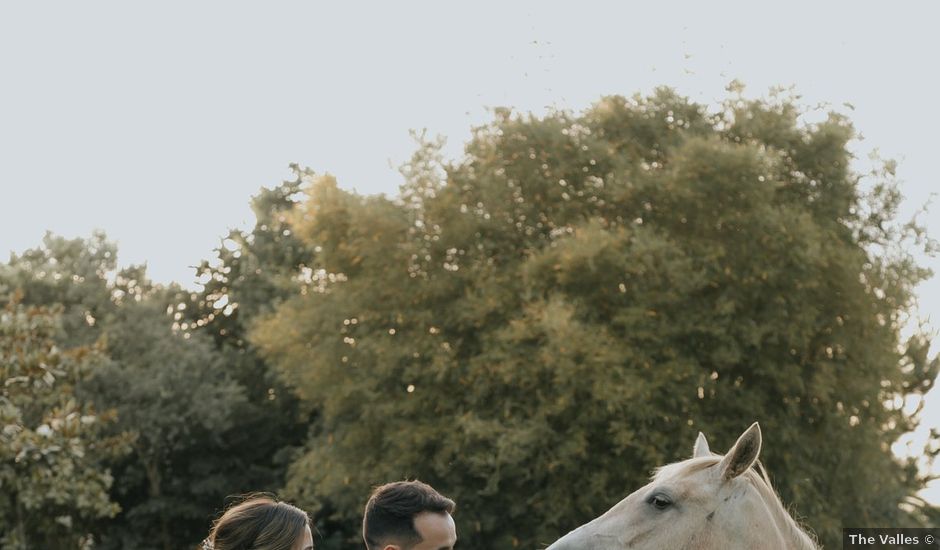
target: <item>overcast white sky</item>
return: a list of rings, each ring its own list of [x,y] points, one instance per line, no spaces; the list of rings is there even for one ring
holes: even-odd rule
[[[396,193],[400,178],[395,169],[414,149],[407,130],[424,128],[449,138],[448,155],[458,157],[472,125],[488,121],[487,107],[510,106],[542,114],[547,106],[581,110],[604,94],[631,94],[667,84],[698,101],[717,104],[730,80],[742,79],[751,95],[762,95],[773,85],[794,85],[808,105],[826,101],[849,114],[866,139],[854,145],[862,159],[872,148],[899,160],[908,216],[940,189],[935,168],[940,111],[937,106],[940,4],[867,2],[466,2],[459,6],[444,2],[261,2],[87,2],[5,2],[0,5],[0,256],[37,245],[47,230],[74,238],[100,228],[119,243],[121,264],[147,262],[153,279],[193,285],[193,266],[210,255],[228,228],[250,224],[249,198],[262,186],[273,186],[288,177],[291,161],[336,175],[342,185],[366,193]],[[921,317],[940,320],[940,276],[919,287]],[[940,397],[933,395],[927,413],[929,424],[940,427]],[[940,214],[928,220],[932,235],[940,238]],[[937,258],[922,261],[940,273]],[[930,497],[940,503],[940,485]]]

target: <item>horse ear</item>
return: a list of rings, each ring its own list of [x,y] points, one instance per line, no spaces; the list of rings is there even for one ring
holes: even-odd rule
[[[741,435],[735,444],[722,460],[718,469],[722,472],[722,477],[725,481],[730,480],[740,475],[748,470],[757,460],[761,449],[762,439],[760,427],[756,421]]]
[[[699,432],[693,447],[693,458],[698,458],[702,457],[711,456],[711,454],[707,440],[703,433]]]

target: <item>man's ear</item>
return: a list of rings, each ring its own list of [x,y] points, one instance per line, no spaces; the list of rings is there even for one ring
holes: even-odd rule
[[[723,480],[727,481],[737,477],[745,472],[757,461],[762,446],[762,437],[759,425],[756,421],[741,435],[733,447],[724,457],[719,465],[719,469]]]
[[[702,457],[711,456],[711,454],[707,440],[703,433],[699,432],[693,447],[693,458],[698,458]]]
[[[401,548],[397,545],[392,545],[390,544],[383,547],[383,550],[401,550]]]

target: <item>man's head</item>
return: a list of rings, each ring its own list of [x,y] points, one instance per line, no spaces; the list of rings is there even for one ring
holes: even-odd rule
[[[451,550],[456,542],[456,528],[451,515],[455,508],[454,502],[440,494],[428,485],[419,481],[401,481],[380,486],[374,490],[365,508],[363,524],[363,536],[368,550]]]

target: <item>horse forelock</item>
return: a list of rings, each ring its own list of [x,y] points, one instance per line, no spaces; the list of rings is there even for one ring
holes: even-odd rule
[[[662,466],[655,469],[650,481],[661,481],[667,477],[682,476],[687,476],[709,468],[719,463],[722,457],[718,455],[693,458],[683,461]]]

